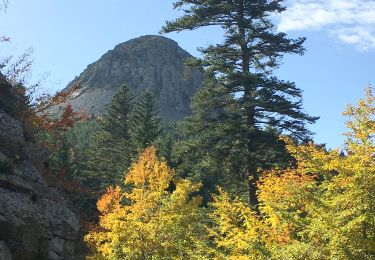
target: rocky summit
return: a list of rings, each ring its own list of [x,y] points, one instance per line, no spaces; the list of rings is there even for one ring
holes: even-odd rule
[[[75,110],[84,110],[89,114],[99,114],[103,112],[106,106],[122,84],[127,85],[136,97],[144,90],[149,90],[154,96],[158,104],[161,117],[169,121],[177,121],[190,114],[190,100],[200,86],[203,80],[203,72],[201,68],[188,68],[184,65],[186,60],[192,57],[189,53],[184,50],[173,40],[160,36],[151,35],[136,38],[120,44],[105,54],[97,61],[88,66],[85,70],[68,85],[67,89],[77,84],[81,86],[73,95],[69,101]]]

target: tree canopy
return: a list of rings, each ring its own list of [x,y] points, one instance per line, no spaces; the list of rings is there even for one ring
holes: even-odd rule
[[[204,1],[182,0],[174,3],[174,8],[183,10],[183,15],[175,20],[167,22],[163,28],[164,32],[191,30],[207,26],[221,26],[223,30],[223,43],[201,48],[203,59],[198,62],[206,68],[207,79],[202,88],[194,99],[192,106],[192,115],[185,121],[186,140],[193,140],[185,143],[183,150],[215,165],[216,170],[209,166],[212,176],[218,175],[214,183],[221,183],[218,170],[227,172],[230,180],[236,179],[242,180],[235,185],[237,190],[247,190],[249,203],[256,206],[255,183],[259,178],[257,170],[279,162],[276,158],[285,157],[283,147],[276,139],[280,133],[288,134],[295,139],[305,141],[310,135],[305,123],[314,123],[318,118],[307,115],[302,108],[302,91],[296,87],[294,83],[278,79],[271,73],[278,65],[284,54],[303,54],[304,50],[302,46],[305,38],[289,39],[285,33],[278,32],[270,19],[270,15],[284,11],[281,1],[258,0],[254,1],[237,0],[231,1],[202,0]],[[230,158],[228,163],[224,158]],[[225,161],[225,165],[219,163]]]
[[[198,191],[199,185],[186,180],[176,178],[173,170],[168,167],[166,163],[157,159],[155,148],[149,147],[141,155],[138,161],[132,164],[129,172],[125,178],[125,183],[134,186],[130,192],[125,192],[120,187],[108,188],[106,193],[99,199],[97,205],[100,212],[100,228],[89,233],[85,238],[88,243],[94,246],[99,254],[108,259],[201,259],[206,253],[205,242],[200,238],[204,237],[205,232],[203,215],[200,208],[201,198],[193,194]],[[174,190],[169,189],[173,182]]]

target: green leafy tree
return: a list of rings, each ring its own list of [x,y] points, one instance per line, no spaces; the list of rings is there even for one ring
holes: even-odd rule
[[[317,118],[308,115],[302,111],[301,90],[296,87],[294,83],[280,80],[271,74],[284,54],[303,54],[303,38],[290,39],[283,33],[277,31],[269,18],[270,14],[279,13],[285,10],[280,0],[257,0],[253,1],[241,0],[204,0],[200,1],[190,0],[181,0],[174,3],[174,8],[183,10],[184,14],[175,20],[166,23],[163,32],[190,30],[208,26],[221,26],[224,32],[224,40],[222,44],[211,45],[200,50],[204,56],[200,63],[207,68],[208,77],[202,89],[195,98],[192,105],[193,115],[186,121],[185,128],[187,143],[179,145],[179,154],[188,154],[192,160],[184,162],[202,168],[195,171],[198,175],[205,168],[211,182],[218,183],[229,181],[235,190],[246,192],[250,204],[257,206],[256,183],[259,178],[257,169],[266,167],[283,156],[275,156],[285,151],[277,140],[277,134],[281,132],[288,134],[299,140],[305,140],[311,134],[305,127],[305,123],[313,123]],[[217,174],[224,171],[229,174]],[[207,177],[197,176],[202,179]]]

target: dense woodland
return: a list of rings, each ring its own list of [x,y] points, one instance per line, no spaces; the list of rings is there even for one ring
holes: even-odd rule
[[[189,60],[185,66],[202,66],[205,71],[205,81],[191,103],[192,114],[177,124],[164,123],[159,116],[156,103],[151,93],[145,92],[138,98],[134,98],[125,81],[102,116],[89,118],[67,106],[58,119],[48,115],[48,107],[65,102],[71,93],[67,91],[35,100],[30,89],[22,80],[22,71],[13,74],[3,69],[2,72],[12,84],[12,89],[2,89],[1,108],[24,122],[29,139],[50,150],[50,172],[45,177],[50,184],[64,189],[74,210],[80,215],[86,244],[88,248],[87,259],[375,259],[375,197],[374,132],[375,98],[370,87],[366,89],[364,97],[355,105],[348,106],[344,113],[347,120],[346,145],[335,150],[327,150],[324,145],[315,144],[307,125],[315,122],[318,118],[304,113],[302,105],[302,92],[293,82],[280,80],[273,73],[285,54],[304,54],[303,38],[289,39],[286,34],[276,31],[269,16],[285,11],[283,1],[256,0],[252,1],[180,0],[175,2],[174,9],[183,10],[183,16],[165,23],[162,33],[187,31],[209,26],[221,26],[223,30],[223,43],[202,47],[202,58]],[[18,65],[26,71],[29,65],[25,56]],[[0,162],[0,167],[6,167],[12,162]],[[5,59],[3,68],[10,68]]]

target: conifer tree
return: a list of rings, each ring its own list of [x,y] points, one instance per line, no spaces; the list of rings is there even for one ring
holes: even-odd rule
[[[173,159],[173,145],[177,142],[178,138],[177,125],[178,124],[174,123],[163,122],[161,128],[162,130],[160,134],[155,143],[155,147],[157,147],[159,157],[163,159],[172,167],[174,167],[172,157]]]
[[[134,106],[132,113],[131,122],[131,137],[135,147],[138,152],[143,150],[154,142],[161,133],[160,119],[158,115],[158,111],[156,106],[155,101],[152,95],[149,91],[145,91],[141,96]]]
[[[280,80],[271,74],[284,54],[303,54],[303,37],[295,40],[287,38],[286,34],[277,31],[269,18],[271,14],[280,13],[285,10],[282,0],[223,0],[179,0],[174,3],[174,9],[181,9],[185,12],[181,17],[166,23],[163,32],[177,32],[209,26],[221,26],[224,32],[224,40],[222,44],[211,45],[201,49],[204,57],[200,64],[206,67],[208,77],[202,89],[195,98],[192,108],[194,114],[186,121],[185,128],[186,136],[189,141],[179,147],[179,153],[189,155],[185,163],[201,168],[196,170],[199,178],[215,184],[229,181],[236,191],[246,191],[249,203],[257,206],[256,183],[259,178],[257,169],[267,167],[283,154],[283,147],[277,139],[277,134],[282,132],[300,140],[305,140],[310,134],[304,124],[313,123],[317,118],[308,115],[302,111],[302,92],[292,82]],[[210,175],[201,176],[202,168]],[[229,174],[220,175],[221,171]]]
[[[126,139],[126,140],[130,138],[129,127],[130,113],[133,108],[133,97],[128,87],[124,85],[122,85],[117,93],[113,97],[111,102],[107,108],[105,114],[99,119],[99,123],[101,127],[101,129],[111,134],[114,139]]]
[[[95,133],[93,140],[94,143],[88,152],[88,157],[84,167],[85,169],[83,178],[86,179],[86,183],[95,190],[101,191],[106,187],[120,182],[123,177],[123,172],[130,166],[134,148],[131,142],[130,127],[130,115],[133,105],[133,97],[130,93],[130,90],[123,84],[114,96],[106,111],[102,117],[98,119],[99,126],[100,130]]]
[[[344,114],[350,118],[346,124],[349,129],[345,146],[342,153],[339,149],[328,151],[311,143],[298,146],[286,138],[287,148],[298,163],[296,167],[283,170],[275,169],[268,171],[262,176],[258,185],[259,210],[261,214],[257,214],[245,203],[237,198],[233,199],[220,189],[219,195],[214,196],[213,209],[210,216],[214,223],[211,231],[213,240],[216,246],[216,253],[220,259],[242,258],[247,259],[375,259],[375,169],[374,159],[375,149],[374,137],[375,127],[375,98],[372,93],[371,89],[366,89],[366,98],[360,100],[356,106],[348,106]]]

